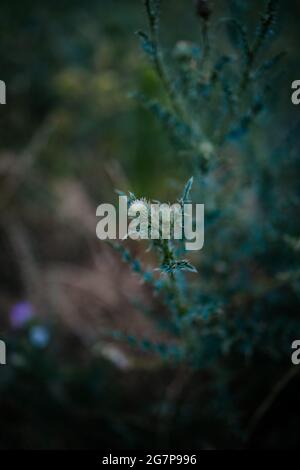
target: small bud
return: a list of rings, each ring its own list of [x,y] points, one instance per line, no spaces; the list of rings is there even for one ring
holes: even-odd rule
[[[196,13],[198,16],[206,21],[208,20],[211,15],[211,11],[208,0],[196,0],[195,5],[196,3]]]
[[[214,147],[212,143],[208,141],[205,141],[200,144],[199,149],[204,158],[207,160],[212,159],[210,158],[214,155],[215,151]]]
[[[148,216],[148,207],[147,202],[143,199],[136,199],[136,200],[132,202],[129,208],[129,212],[128,213],[130,217],[135,217],[136,215],[136,213],[138,213],[143,217],[147,218]]]

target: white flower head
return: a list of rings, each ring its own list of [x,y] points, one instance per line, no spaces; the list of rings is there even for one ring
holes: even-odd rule
[[[142,239],[148,239],[149,217],[149,207],[147,201],[143,199],[138,199],[133,201],[129,207],[128,212],[129,217],[134,218],[129,225],[128,235],[132,238],[137,240]]]
[[[149,211],[148,204],[146,200],[142,199],[137,199],[131,203],[129,207],[128,213],[129,217],[135,217],[138,213],[142,216],[140,217],[148,217]]]

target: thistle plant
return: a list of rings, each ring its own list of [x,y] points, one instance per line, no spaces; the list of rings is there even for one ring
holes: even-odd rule
[[[149,245],[158,256],[158,267],[154,267],[152,272],[144,272],[140,267],[142,262],[126,257],[133,270],[157,288],[156,269],[162,274],[159,292],[170,313],[170,322],[181,347],[181,360],[196,369],[206,370],[210,366],[216,373],[216,386],[225,389],[224,369],[229,377],[239,376],[244,362],[249,363],[261,355],[269,361],[282,360],[288,356],[293,332],[297,327],[300,332],[300,323],[296,314],[300,301],[295,295],[299,290],[299,268],[290,270],[291,259],[281,247],[282,235],[287,228],[298,234],[299,224],[291,207],[285,214],[281,208],[286,189],[280,173],[286,169],[285,157],[290,154],[290,163],[295,173],[291,178],[288,198],[295,201],[296,179],[299,169],[291,141],[270,143],[267,137],[267,126],[270,113],[271,80],[280,83],[277,73],[286,56],[284,52],[276,49],[272,43],[276,35],[278,7],[277,0],[266,0],[253,28],[247,21],[251,8],[241,1],[231,0],[227,17],[215,18],[213,2],[196,0],[195,9],[201,32],[201,41],[180,40],[170,49],[162,48],[160,36],[160,17],[162,2],[158,0],[144,0],[149,30],[138,32],[142,47],[161,84],[164,97],[157,99],[138,93],[133,94],[138,103],[153,114],[168,135],[175,151],[175,159],[183,175],[194,174],[185,187],[180,202],[190,200],[193,181],[193,202],[205,203],[205,244],[203,250],[189,262],[182,243],[159,239]],[[131,203],[143,209],[147,202],[132,196]],[[289,235],[286,241],[298,251],[299,240]],[[220,37],[223,38],[224,50],[220,49]],[[288,311],[288,321],[282,316]],[[288,285],[288,292],[281,288]]]

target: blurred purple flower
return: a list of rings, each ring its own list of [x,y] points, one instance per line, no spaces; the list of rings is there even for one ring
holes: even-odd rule
[[[10,322],[12,327],[15,328],[20,328],[23,326],[33,317],[34,313],[32,305],[28,302],[24,301],[25,302],[19,302],[15,304],[12,308],[10,312]]]

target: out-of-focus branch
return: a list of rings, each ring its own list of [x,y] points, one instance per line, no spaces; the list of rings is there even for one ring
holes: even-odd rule
[[[49,117],[36,132],[33,136],[27,147],[15,161],[16,169],[11,168],[11,176],[8,183],[1,196],[0,207],[0,211],[5,209],[12,201],[18,189],[22,184],[28,174],[28,172],[33,166],[43,148],[46,146],[56,126],[52,117]]]

